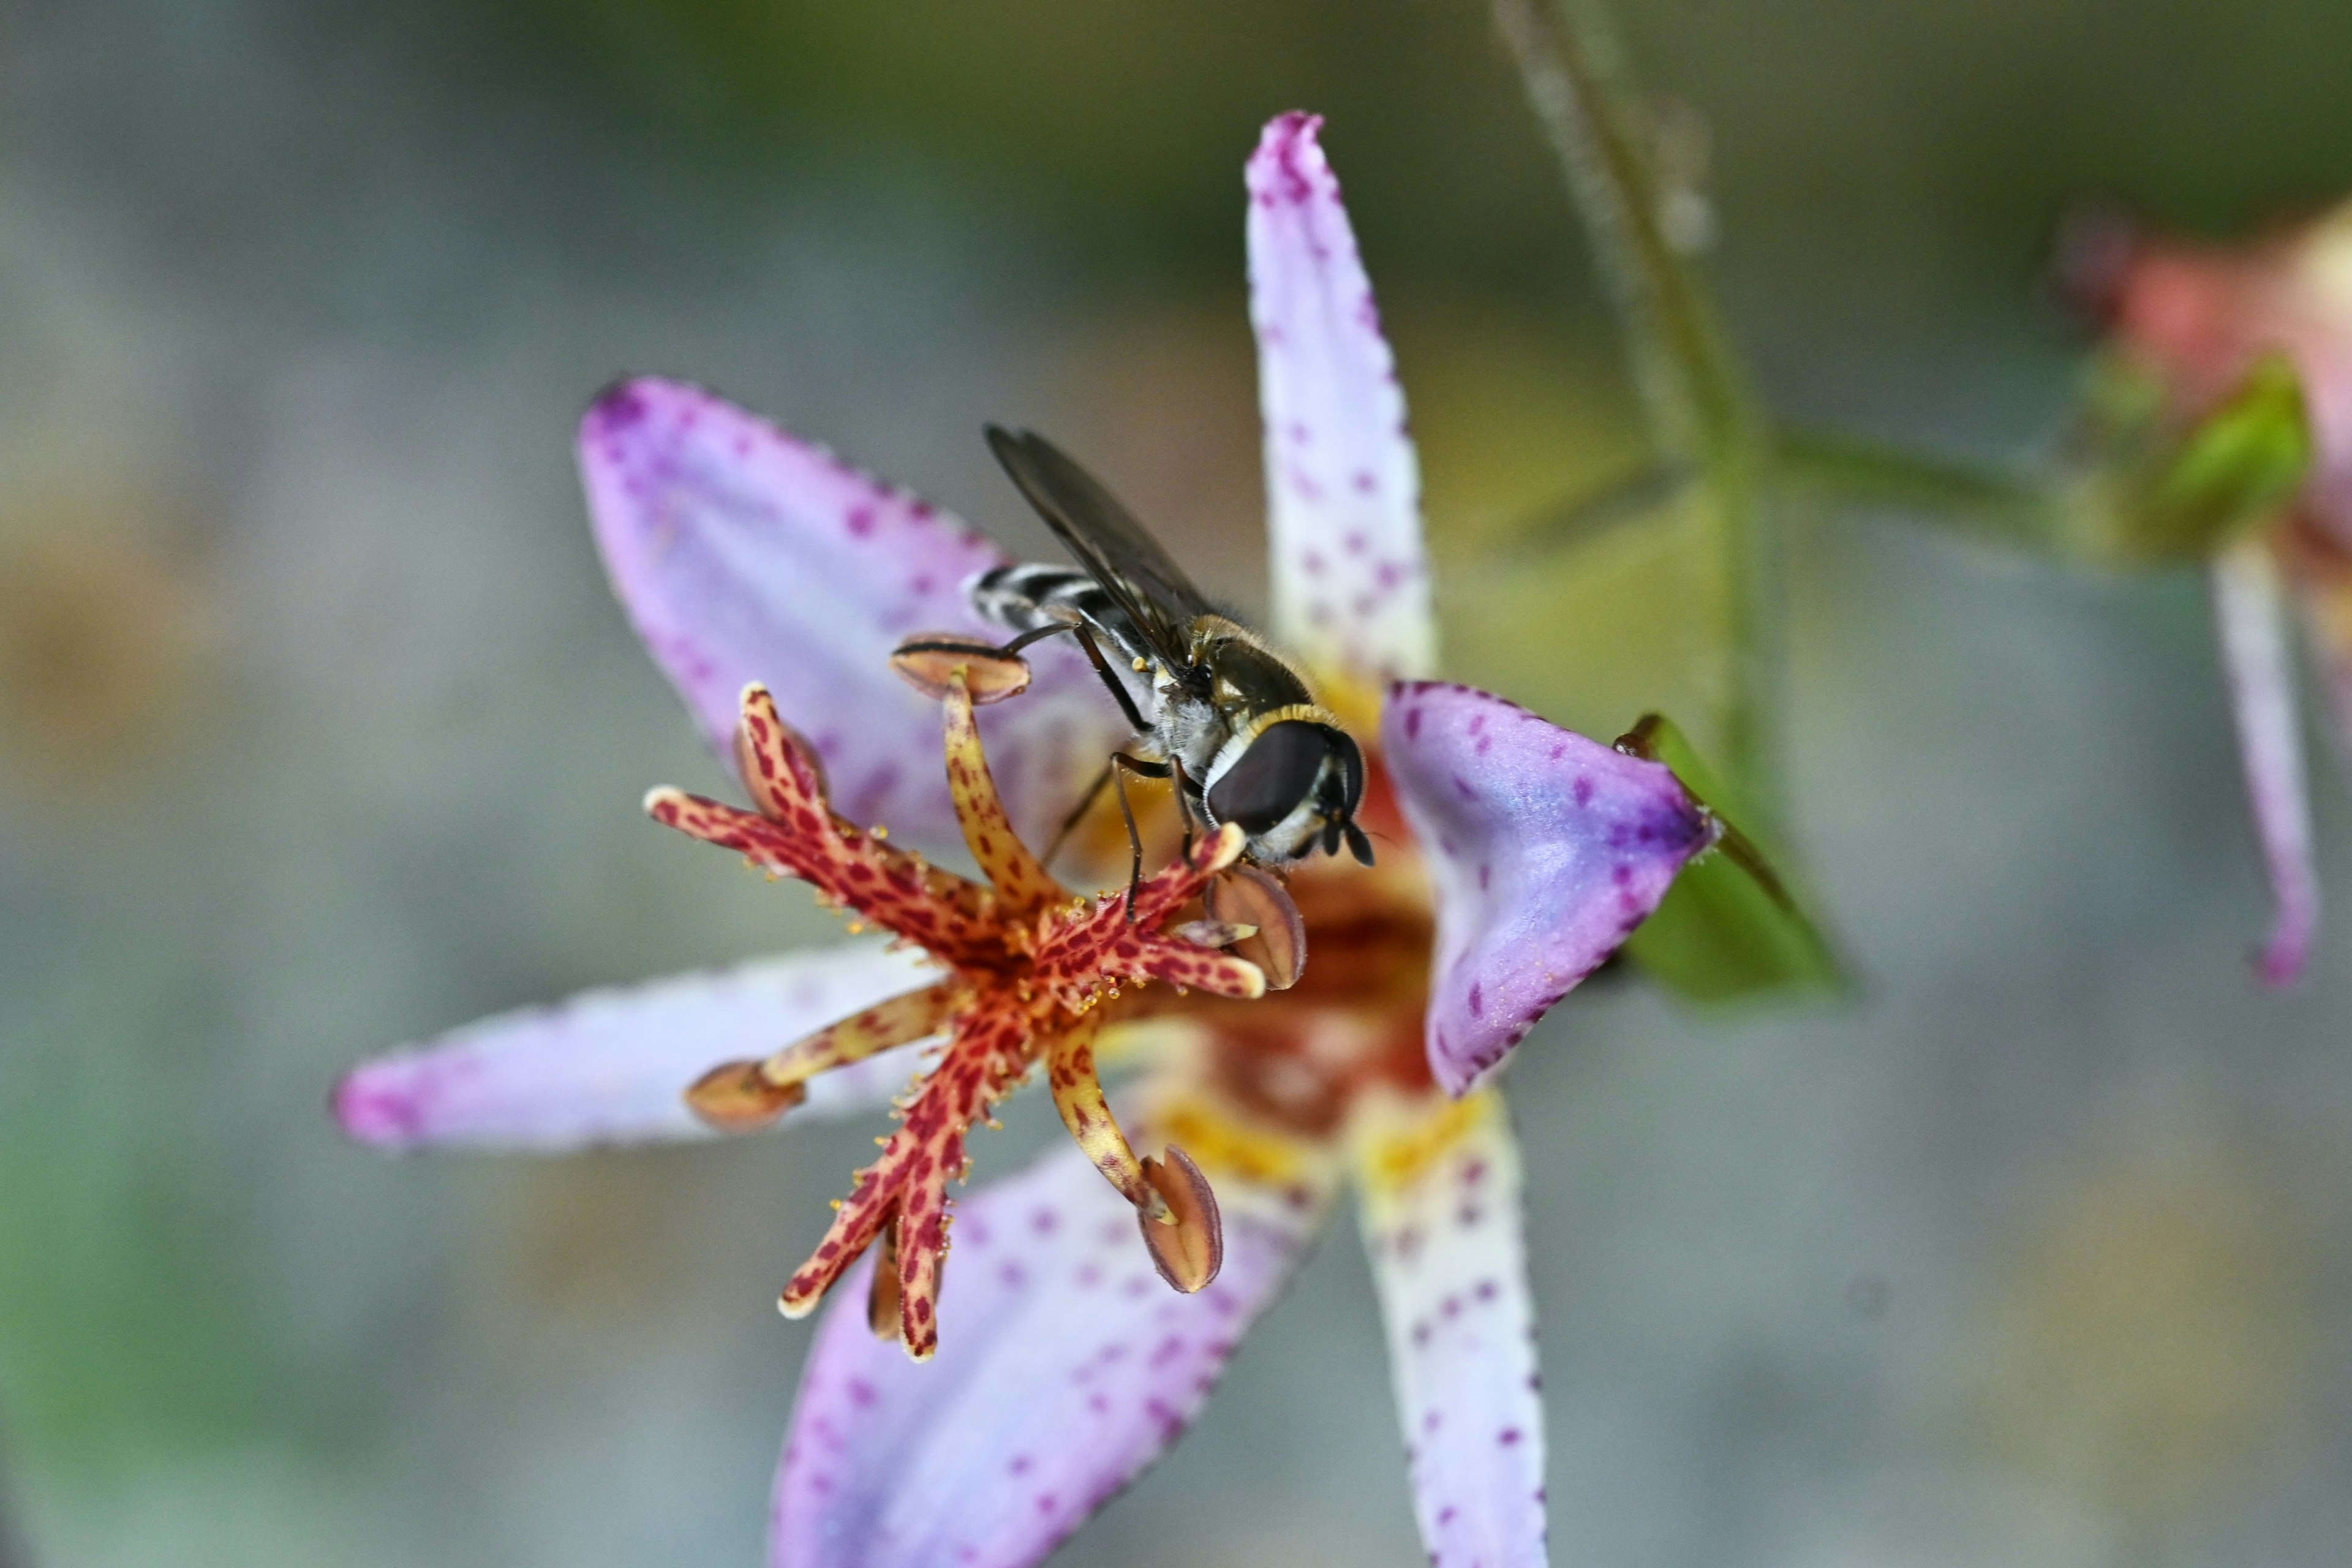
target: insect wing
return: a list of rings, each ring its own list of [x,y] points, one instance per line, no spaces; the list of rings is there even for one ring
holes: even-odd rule
[[[1126,613],[1159,657],[1173,671],[1191,667],[1190,627],[1201,616],[1215,613],[1213,606],[1138,521],[1096,478],[1057,447],[1032,431],[1012,432],[992,425],[985,430],[991,447],[1008,474],[1072,554]]]

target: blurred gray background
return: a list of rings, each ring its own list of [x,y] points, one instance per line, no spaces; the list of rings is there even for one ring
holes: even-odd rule
[[[1633,414],[1577,227],[1477,5],[1444,0],[808,5],[767,0],[542,0],[361,8],[309,0],[10,0],[0,38],[0,1514],[44,1567],[751,1564],[805,1328],[769,1305],[872,1129],[554,1163],[381,1159],[340,1142],[322,1110],[332,1076],[358,1057],[499,1008],[822,937],[830,921],[641,818],[646,786],[719,781],[601,582],[569,464],[577,411],[624,369],[700,378],[1033,549],[1040,543],[976,439],[984,418],[1037,423],[1102,466],[1215,590],[1260,595],[1255,398],[1240,268],[1241,162],[1271,112],[1321,110],[1414,403],[1456,673],[1604,735],[1686,690],[1675,551],[1624,536],[1545,563],[1496,563],[1496,532],[1628,460]],[[2242,959],[2267,916],[2196,583],[2071,578],[1872,520],[1796,522],[1792,791],[1805,848],[1864,988],[1851,1005],[1711,1017],[1618,985],[1559,1009],[1515,1069],[1545,1343],[1555,1561],[1644,1568],[2328,1563],[2352,1554],[2352,930],[2338,922],[2300,994],[2257,994]],[[2352,186],[2351,12],[2326,4],[1656,0],[1624,18],[1645,81],[1708,146],[1717,281],[1778,409],[1992,459],[2030,458],[2063,414],[2082,345],[2035,291],[2051,223],[2085,192],[2214,234],[2311,207]],[[1416,1563],[1366,1268],[1343,1227],[1252,1339],[1195,1433],[1066,1553],[1070,1564]],[[2330,888],[2352,897],[2344,794],[2330,777],[2317,802]],[[979,1149],[984,1178],[1054,1131],[1034,1107]]]

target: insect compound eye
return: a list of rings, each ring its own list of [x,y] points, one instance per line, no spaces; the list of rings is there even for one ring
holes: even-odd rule
[[[1340,761],[1343,795],[1338,816],[1351,821],[1360,803],[1365,784],[1366,771],[1362,752],[1354,739],[1343,731],[1332,730],[1327,731],[1329,749]]]
[[[1252,741],[1246,750],[1207,791],[1207,804],[1217,821],[1235,823],[1251,835],[1270,831],[1310,795],[1330,748],[1324,726],[1286,720],[1269,726]]]

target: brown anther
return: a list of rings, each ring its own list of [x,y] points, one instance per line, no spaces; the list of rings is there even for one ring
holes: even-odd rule
[[[1177,1146],[1169,1144],[1163,1159],[1145,1158],[1141,1163],[1145,1178],[1166,1208],[1162,1215],[1139,1211],[1139,1226],[1158,1271],[1170,1286],[1183,1294],[1196,1293],[1215,1279],[1223,1261],[1222,1220],[1213,1190],[1196,1164]]]
[[[761,1063],[753,1059],[723,1063],[702,1075],[685,1093],[688,1106],[701,1121],[719,1131],[732,1133],[755,1131],[769,1126],[806,1098],[803,1083],[775,1084],[763,1076]]]
[[[984,705],[1017,695],[1029,686],[1032,672],[1024,658],[1002,652],[988,643],[950,634],[925,634],[903,641],[890,657],[893,669],[914,689],[934,700],[945,700],[954,672],[962,668],[972,704]]]
[[[867,1306],[868,1327],[877,1340],[887,1342],[898,1340],[900,1332],[901,1300],[901,1279],[899,1271],[897,1221],[893,1219],[883,1227],[876,1248],[875,1269],[870,1284]]]
[[[1204,902],[1212,920],[1253,931],[1231,943],[1233,954],[1255,964],[1265,974],[1267,990],[1286,990],[1297,982],[1307,963],[1307,940],[1302,915],[1281,882],[1263,869],[1246,864],[1234,864],[1220,873],[1204,892]]]

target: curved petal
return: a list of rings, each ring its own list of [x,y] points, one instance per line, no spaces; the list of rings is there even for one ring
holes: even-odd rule
[[[1684,863],[1714,841],[1715,824],[1664,765],[1619,753],[1481,690],[1448,683],[1423,682],[1394,686],[1382,716],[1381,748],[1405,816],[1426,856],[1437,893],[1439,931],[1426,1038],[1433,1072],[1449,1092],[1461,1095],[1500,1062],[1538,1017],[1612,952],[1657,905]]]
[[[1221,1178],[1224,1248],[1223,1272],[1199,1295],[1176,1295],[1155,1274],[1130,1207],[1076,1150],[1059,1146],[1020,1176],[981,1191],[959,1207],[943,1288],[940,1348],[920,1365],[868,1330],[866,1297],[874,1258],[835,1290],[803,1377],[774,1493],[770,1563],[776,1568],[1023,1568],[1042,1559],[1152,1461],[1175,1438],[1205,1398],[1244,1330],[1277,1294],[1320,1220],[1325,1203],[1305,1194],[1295,1203]]]
[[[482,1019],[417,1049],[376,1058],[350,1071],[335,1087],[332,1109],[345,1133],[361,1142],[400,1152],[432,1146],[551,1152],[593,1145],[689,1139],[713,1135],[686,1107],[683,1091],[705,1070],[726,1059],[762,1056],[875,1003],[929,983],[938,973],[919,952],[855,943],[630,987],[588,992],[559,1004]],[[919,1046],[910,1044],[812,1080],[808,1098],[785,1121],[852,1114],[885,1105],[917,1069]]]
[[[1357,1139],[1362,1227],[1378,1286],[1420,1528],[1433,1568],[1541,1568],[1546,1562],[1542,1421],[1531,1299],[1526,1275],[1518,1151],[1498,1093],[1488,1089],[1461,1100],[1387,1108]]]
[[[1258,339],[1276,630],[1309,660],[1379,683],[1433,671],[1435,634],[1421,520],[1418,466],[1393,361],[1338,185],[1318,140],[1320,118],[1293,111],[1270,121],[1246,170],[1252,313]]]
[[[950,848],[960,843],[943,778],[938,708],[893,675],[887,657],[904,637],[929,629],[987,634],[968,606],[963,584],[1006,557],[963,522],[695,385],[641,377],[608,388],[583,417],[578,451],[595,534],[614,585],[646,646],[688,702],[710,744],[730,765],[740,690],[754,679],[770,687],[786,721],[811,739],[827,767],[836,808],[861,825],[885,824],[921,847]],[[1029,652],[1037,678],[1022,698],[991,708],[982,724],[990,756],[1024,835],[1048,834],[1126,731],[1081,657],[1071,649],[1039,646]]]
[[[2280,572],[2267,539],[2256,538],[2234,544],[2211,563],[2216,619],[2240,742],[2243,772],[2277,909],[2273,929],[2256,962],[2257,973],[2268,984],[2284,985],[2300,977],[2316,937],[2319,902],[2294,670],[2285,640]]]

